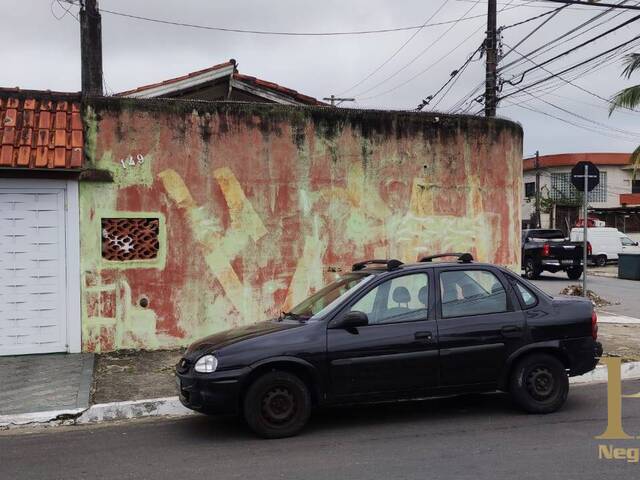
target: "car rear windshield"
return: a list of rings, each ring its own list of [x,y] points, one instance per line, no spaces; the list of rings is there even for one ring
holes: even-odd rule
[[[355,286],[371,279],[373,275],[358,273],[351,273],[342,275],[335,281],[326,286],[297,305],[288,313],[296,317],[304,318],[317,317],[329,310],[343,299],[350,295],[356,290]]]

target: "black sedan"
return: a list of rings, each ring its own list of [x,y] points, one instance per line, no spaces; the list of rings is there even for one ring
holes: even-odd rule
[[[395,260],[372,260],[355,264],[352,270],[278,318],[212,335],[192,344],[176,368],[180,399],[186,407],[207,414],[240,413],[256,433],[269,439],[294,435],[304,427],[314,407],[350,403],[386,401],[469,392],[508,391],[517,405],[531,413],[551,413],[563,406],[568,394],[568,377],[592,371],[603,350],[597,339],[597,318],[590,301],[575,297],[551,297],[507,269],[488,264],[473,263],[470,254],[463,254],[454,262],[433,262],[434,256],[412,265]]]

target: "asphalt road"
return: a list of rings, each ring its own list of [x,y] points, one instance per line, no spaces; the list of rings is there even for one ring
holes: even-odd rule
[[[624,479],[639,478],[640,464],[598,458],[598,441],[593,438],[604,430],[606,423],[606,386],[600,384],[572,387],[568,402],[559,413],[543,416],[528,415],[515,411],[505,395],[480,395],[388,405],[335,409],[318,412],[302,435],[284,440],[261,440],[254,437],[234,418],[189,417],[175,420],[134,421],[108,425],[10,431],[0,433],[0,478],[5,479],[186,479],[364,479],[370,480],[450,478],[458,480],[469,479]],[[624,429],[631,434],[640,435],[640,400],[628,399],[624,401]],[[640,381],[625,382],[625,393],[640,392]],[[612,442],[617,446],[640,447],[639,440]]]
[[[603,311],[640,318],[640,281],[625,280],[614,278],[587,275],[587,289],[592,290],[606,300],[612,302],[612,305],[599,308]],[[560,272],[553,274],[548,272],[544,272],[539,279],[532,282],[546,292],[553,295],[557,294],[564,288],[569,285],[582,284],[582,279],[575,281],[569,280],[564,272]]]

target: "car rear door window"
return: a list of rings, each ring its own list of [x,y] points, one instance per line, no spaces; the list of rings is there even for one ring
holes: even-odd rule
[[[502,284],[494,274],[486,270],[453,270],[440,273],[440,283],[442,314],[443,318],[499,313],[508,311],[507,298],[506,292]]]
[[[369,319],[369,324],[377,324],[423,320],[427,318],[428,304],[428,276],[424,273],[418,273],[393,278],[375,287],[351,307],[350,311],[360,311],[366,313]]]
[[[528,307],[534,306],[537,302],[536,296],[527,288],[519,282],[515,282],[516,288],[520,295],[525,306]]]

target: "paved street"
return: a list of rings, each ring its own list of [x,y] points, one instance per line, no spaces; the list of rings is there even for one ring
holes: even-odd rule
[[[139,421],[90,427],[73,427],[0,433],[0,463],[3,479],[107,479],[152,478],[156,480],[185,478],[248,479],[408,479],[443,478],[468,479],[488,478],[495,479],[637,479],[639,465],[619,460],[599,460],[596,436],[603,431],[606,423],[606,389],[604,384],[572,387],[567,405],[561,412],[546,416],[525,415],[513,409],[507,397],[502,395],[467,396],[459,398],[331,410],[318,413],[301,436],[288,439],[267,441],[256,439],[234,418],[217,419],[198,416],[176,420]],[[640,434],[640,401],[628,399],[624,403],[624,429],[631,434]],[[630,393],[640,391],[640,381],[625,382],[625,391]],[[639,440],[615,445],[640,446]]]
[[[600,310],[617,314],[635,317],[640,317],[640,282],[615,278],[588,276],[588,283],[587,288],[593,291],[608,301],[612,302],[612,305],[600,308]],[[581,284],[582,280],[573,281],[568,279],[565,273],[561,272],[553,274],[548,272],[544,272],[539,280],[532,282],[544,291],[554,295],[558,294],[562,289],[569,285]]]

